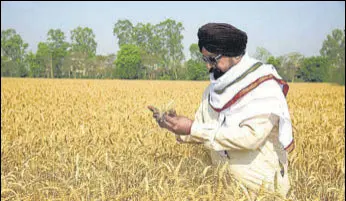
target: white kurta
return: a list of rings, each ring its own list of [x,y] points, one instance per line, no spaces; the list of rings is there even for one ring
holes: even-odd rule
[[[284,149],[283,145],[279,142],[279,116],[268,113],[241,120],[235,115],[229,115],[238,108],[228,108],[218,113],[209,105],[208,98],[210,90],[210,84],[203,94],[203,98],[198,110],[195,115],[195,119],[191,128],[191,134],[187,136],[182,136],[176,135],[177,140],[181,142],[190,142],[203,143],[207,148],[211,150],[211,157],[214,164],[221,162],[228,162],[232,173],[235,178],[247,187],[250,192],[257,192],[262,186],[271,191],[276,191],[285,197],[290,187],[287,169],[288,160],[287,159],[287,153]],[[250,97],[260,97],[264,89],[270,91],[270,93],[283,93],[280,87],[274,80],[270,80],[263,83],[243,97],[237,107],[247,107],[254,100]],[[257,107],[261,109],[261,105],[256,104]]]

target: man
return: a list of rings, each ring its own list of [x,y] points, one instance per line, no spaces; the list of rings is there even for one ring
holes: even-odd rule
[[[213,163],[228,162],[232,173],[236,179],[246,186],[253,198],[258,190],[263,188],[271,192],[277,192],[285,198],[290,187],[288,176],[288,164],[287,153],[294,148],[291,122],[287,104],[285,97],[288,91],[288,85],[278,74],[272,65],[264,64],[252,58],[245,52],[247,41],[246,33],[229,24],[221,23],[208,23],[200,28],[198,32],[198,44],[204,60],[210,73],[210,84],[205,91],[194,121],[183,116],[171,115],[166,115],[159,121],[159,125],[174,133],[179,142],[189,142],[202,143],[210,150]],[[157,118],[157,114],[153,116]]]

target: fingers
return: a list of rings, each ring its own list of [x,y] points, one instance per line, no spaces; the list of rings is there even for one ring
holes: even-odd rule
[[[177,116],[176,111],[172,109],[168,111],[168,115],[172,117]]]
[[[157,120],[160,118],[160,114],[158,113],[153,113],[153,117]]]
[[[174,132],[174,129],[175,125],[165,120],[167,119],[164,119],[168,116],[166,114],[164,117],[159,120],[161,121],[158,121],[158,123],[161,128],[165,128],[170,131],[173,132]]]
[[[153,112],[154,112],[154,107],[152,106],[147,106],[147,108]]]
[[[175,116],[166,115],[164,116],[166,121],[171,124],[175,124],[173,125],[177,124],[177,120],[176,120]]]
[[[167,116],[169,115],[165,115],[162,117],[162,121],[168,126],[166,127],[173,128],[175,124],[167,119],[172,117]]]
[[[173,125],[171,125],[165,121],[163,121],[159,123],[159,126],[162,128],[164,128],[172,132],[174,132],[174,130],[172,126]]]
[[[161,121],[160,113],[158,109],[153,106],[150,105],[146,107],[153,112],[153,118],[155,118],[158,123]]]
[[[171,110],[167,113],[161,116],[161,114],[159,110],[153,106],[150,105],[146,107],[153,112],[153,118],[155,118],[158,124],[161,128],[165,128],[170,131],[173,132],[174,132],[174,128],[177,122],[176,118],[175,120],[176,114],[177,113],[173,110]]]
[[[146,107],[154,113],[159,113],[159,110],[153,106],[150,105]]]

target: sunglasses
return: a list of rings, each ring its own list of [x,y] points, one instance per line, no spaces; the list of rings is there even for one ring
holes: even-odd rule
[[[214,64],[218,62],[218,61],[222,56],[222,54],[220,54],[214,57],[212,57],[208,56],[210,57],[204,56],[202,57],[203,61],[207,63]]]

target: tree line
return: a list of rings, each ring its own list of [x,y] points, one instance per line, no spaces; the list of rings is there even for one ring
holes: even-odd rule
[[[293,52],[288,54],[277,57],[272,56],[269,51],[262,47],[257,47],[254,57],[267,63],[272,64],[275,66],[281,76],[286,80],[290,82],[330,82],[345,85],[345,30],[336,29],[330,34],[328,34],[322,45],[320,52],[320,56],[305,57],[305,56],[297,52]]]
[[[119,50],[116,54],[102,55],[96,55],[97,43],[92,29],[88,27],[77,27],[71,31],[70,43],[66,41],[65,33],[58,29],[49,29],[46,41],[39,43],[35,54],[31,51],[27,52],[28,45],[14,29],[1,30],[1,77],[65,78],[118,79],[155,79],[178,80],[205,80],[209,79],[208,73],[202,60],[202,56],[196,43],[191,44],[189,48],[190,54],[190,59],[186,61],[183,53],[182,32],[184,30],[183,23],[168,19],[157,24],[143,23],[132,24],[128,19],[116,21],[113,28],[113,34],[117,40]],[[320,56],[307,57],[297,52],[293,52],[286,55],[275,57],[263,47],[257,47],[254,57],[266,63],[273,64],[284,79],[290,82],[336,82],[344,85],[345,81],[345,30],[334,29],[326,38],[320,50]]]

